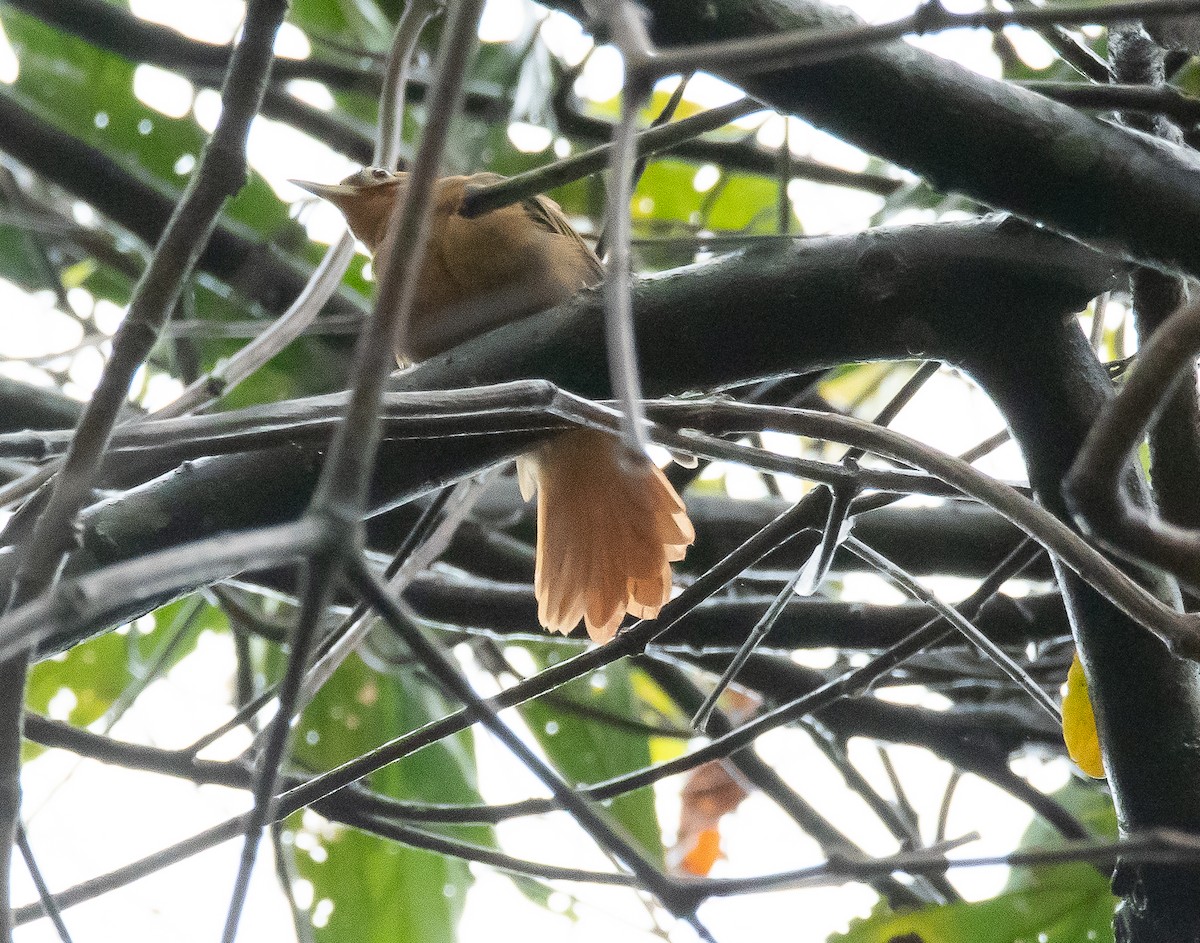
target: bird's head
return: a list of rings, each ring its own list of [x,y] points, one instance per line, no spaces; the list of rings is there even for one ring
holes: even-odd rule
[[[305,190],[332,203],[342,212],[355,236],[374,252],[384,237],[389,216],[397,200],[402,198],[407,187],[408,173],[398,171],[394,172],[381,168],[367,167],[347,177],[338,184],[326,184],[297,180],[289,181]]]

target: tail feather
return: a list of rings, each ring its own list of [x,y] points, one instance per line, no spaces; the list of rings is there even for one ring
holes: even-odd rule
[[[539,605],[539,620],[546,629],[568,634],[583,619],[592,639],[605,642],[614,635],[626,612],[640,618],[654,618],[671,595],[671,562],[682,559],[695,534],[682,500],[659,469],[647,461],[643,468],[627,469],[616,440],[601,432],[581,430],[565,433],[520,462],[523,490],[536,479],[538,495],[537,547],[535,589]]]

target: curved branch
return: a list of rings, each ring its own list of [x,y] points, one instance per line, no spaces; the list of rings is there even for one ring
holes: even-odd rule
[[[1192,304],[1173,315],[1146,341],[1120,393],[1108,403],[1088,435],[1063,485],[1065,499],[1079,523],[1114,551],[1136,562],[1147,562],[1177,576],[1193,588],[1200,587],[1200,532],[1161,520],[1138,507],[1121,486],[1125,471],[1146,431],[1167,406],[1185,376],[1194,376],[1195,353],[1200,349],[1200,304]]]

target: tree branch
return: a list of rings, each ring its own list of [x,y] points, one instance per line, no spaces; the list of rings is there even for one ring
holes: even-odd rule
[[[750,94],[776,108],[807,118],[828,132],[927,178],[942,192],[959,192],[984,204],[1007,210],[1158,268],[1200,275],[1200,245],[1190,235],[1200,228],[1200,156],[1097,120],[1010,83],[999,82],[903,42],[895,42],[858,51],[835,61],[738,78],[736,66],[722,71]],[[767,35],[790,29],[833,30],[854,26],[856,20],[816,0],[766,0],[717,4],[709,17],[695,17],[687,0],[648,0],[653,40],[662,47]],[[570,0],[551,4],[574,8]]]

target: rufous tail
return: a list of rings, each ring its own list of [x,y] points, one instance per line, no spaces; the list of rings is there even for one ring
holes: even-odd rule
[[[590,637],[600,643],[612,638],[627,612],[639,618],[654,618],[670,596],[672,581],[670,562],[681,560],[696,537],[683,502],[661,470],[647,460],[625,458],[620,441],[607,433],[578,429],[561,435],[517,461],[522,493],[528,501],[535,487],[538,495],[535,591],[539,606],[539,622],[548,630],[569,634],[583,618]]]

